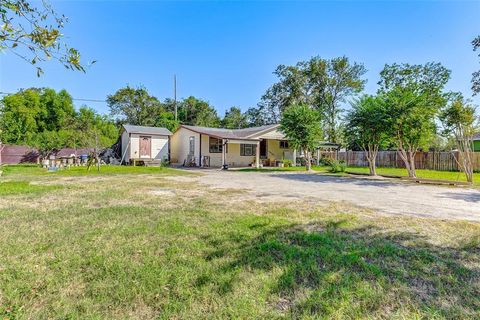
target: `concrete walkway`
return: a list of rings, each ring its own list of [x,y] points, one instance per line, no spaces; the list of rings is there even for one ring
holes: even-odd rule
[[[196,178],[201,183],[214,188],[225,188],[244,189],[251,196],[261,201],[290,200],[312,199],[322,201],[344,201],[391,214],[404,214],[445,219],[460,219],[480,222],[480,190],[473,189],[426,185],[420,185],[389,180],[374,180],[366,178],[360,178],[339,177],[317,174],[310,174],[295,172],[274,172],[270,173],[209,170],[201,170],[202,176]]]

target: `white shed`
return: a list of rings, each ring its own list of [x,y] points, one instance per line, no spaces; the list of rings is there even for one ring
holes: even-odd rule
[[[121,137],[122,163],[131,163],[135,161],[141,161],[145,162],[160,161],[164,159],[169,160],[169,141],[172,134],[168,129],[160,127],[134,126],[135,125],[123,125]]]

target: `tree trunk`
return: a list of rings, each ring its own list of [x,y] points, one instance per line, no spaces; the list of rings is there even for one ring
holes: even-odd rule
[[[469,138],[465,133],[462,138],[462,136],[457,134],[457,141],[459,141],[459,145],[458,158],[454,157],[461,171],[465,172],[466,181],[472,184],[473,182],[473,142],[470,137]]]
[[[378,146],[369,145],[367,150],[366,150],[368,165],[369,163],[369,174],[372,176],[376,176],[376,158],[378,151]]]
[[[410,167],[408,171],[409,177],[414,178],[416,178],[415,160],[415,153],[411,151],[408,151],[407,156],[410,166],[408,167]]]
[[[402,144],[400,144],[398,149],[398,153],[403,161],[405,165],[409,177],[414,178],[416,178],[415,161],[414,162],[416,151],[412,151],[411,147],[408,151],[404,149]]]
[[[378,175],[376,173],[376,163],[375,159],[371,160],[368,160],[369,164],[369,170],[370,176],[374,176]]]
[[[308,149],[306,149],[304,150],[306,162],[305,167],[306,165],[306,171],[308,171],[308,172],[312,171],[311,166],[311,160],[310,153]]]

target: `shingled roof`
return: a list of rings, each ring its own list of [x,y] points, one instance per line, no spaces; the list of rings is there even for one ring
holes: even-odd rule
[[[255,140],[259,140],[254,137],[263,132],[271,130],[276,128],[280,125],[276,124],[271,124],[273,125],[269,125],[240,129],[213,128],[206,127],[183,125],[181,127],[188,129],[194,132],[207,135],[218,138],[225,139],[232,139]]]
[[[168,136],[172,135],[172,132],[165,128],[161,127],[160,127],[138,126],[126,124],[124,124],[123,127],[127,133],[147,134],[158,135],[164,135]]]

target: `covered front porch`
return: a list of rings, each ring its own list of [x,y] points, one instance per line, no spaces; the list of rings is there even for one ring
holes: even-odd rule
[[[238,161],[238,157],[244,158],[250,156],[252,160],[251,162],[246,165],[258,168],[265,167],[272,167],[295,166],[297,161],[297,154],[296,150],[290,148],[287,140],[273,139],[264,139],[260,138],[247,140],[241,139],[222,139],[222,168],[227,169],[230,167],[244,166],[247,164],[243,161]]]

